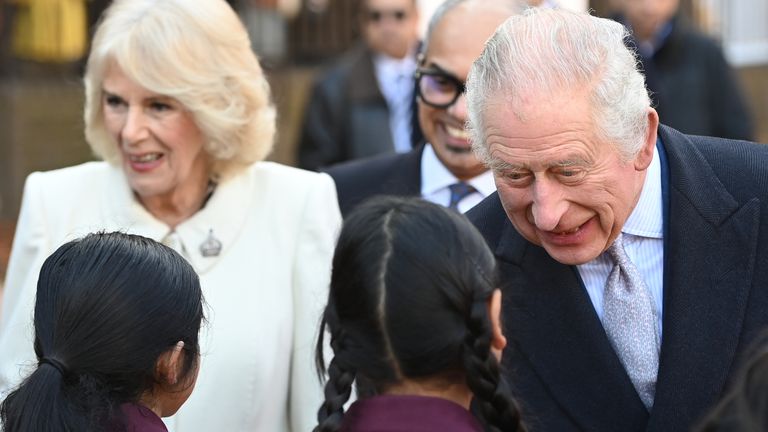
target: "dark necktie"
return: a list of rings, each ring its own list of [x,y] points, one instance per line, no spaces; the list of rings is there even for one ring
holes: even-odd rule
[[[606,333],[643,403],[650,410],[653,404],[658,371],[659,341],[656,317],[654,311],[655,307],[649,291],[637,268],[630,260],[625,251],[623,243],[623,234],[619,234],[614,243],[606,252],[615,264],[607,280],[604,293],[604,326]]]
[[[476,191],[474,187],[464,182],[459,182],[449,186],[450,192],[450,202],[448,208],[458,211],[458,206],[459,202],[467,196]]]

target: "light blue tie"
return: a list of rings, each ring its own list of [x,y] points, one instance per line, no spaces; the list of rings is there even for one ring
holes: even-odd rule
[[[650,293],[637,268],[630,260],[625,251],[623,243],[623,234],[619,234],[612,246],[606,252],[613,261],[614,266],[607,280],[604,295],[604,327],[607,335],[642,401],[649,411],[653,405],[659,360],[659,339],[655,309]]]

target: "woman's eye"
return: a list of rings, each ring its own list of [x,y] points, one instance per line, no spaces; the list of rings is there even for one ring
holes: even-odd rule
[[[120,97],[112,95],[108,95],[105,99],[107,105],[114,107],[121,105],[123,101]]]
[[[168,104],[160,102],[152,102],[150,106],[152,110],[160,112],[167,111],[173,108]]]

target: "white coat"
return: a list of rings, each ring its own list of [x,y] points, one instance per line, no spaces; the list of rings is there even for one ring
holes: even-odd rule
[[[63,243],[95,231],[120,231],[142,235],[168,244],[188,259],[198,273],[207,305],[207,322],[201,330],[201,369],[194,393],[178,413],[166,421],[171,431],[309,431],[316,423],[316,413],[322,400],[322,389],[313,369],[314,346],[322,309],[326,301],[332,256],[341,221],[334,184],[328,175],[308,172],[263,161],[219,185],[204,208],[172,230],[150,214],[137,202],[120,168],[99,161],[44,173],[33,173],[28,177],[6,280],[2,314],[0,318],[0,394],[19,383],[36,365],[33,349],[32,314],[38,274],[44,259]],[[204,258],[199,247],[211,235],[223,244],[219,255]]]

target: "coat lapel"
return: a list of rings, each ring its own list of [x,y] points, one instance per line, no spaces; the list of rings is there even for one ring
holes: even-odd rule
[[[516,386],[515,370],[523,364],[528,364],[556,401],[582,430],[612,430],[631,431],[644,429],[648,414],[609,343],[601,324],[574,268],[556,262],[543,249],[522,240],[508,221],[496,251],[504,283],[504,316],[509,347],[505,354],[506,368],[512,372],[512,385]],[[517,391],[525,392],[524,384]],[[534,416],[545,414],[533,412]]]
[[[755,198],[742,206],[728,193],[702,155],[686,137],[667,128],[661,128],[661,135],[669,161],[669,186],[670,201],[668,226],[665,244],[664,305],[663,332],[657,390],[649,430],[683,430],[700,416],[719,397],[733,363],[740,334],[755,263],[759,221],[759,200]]]

